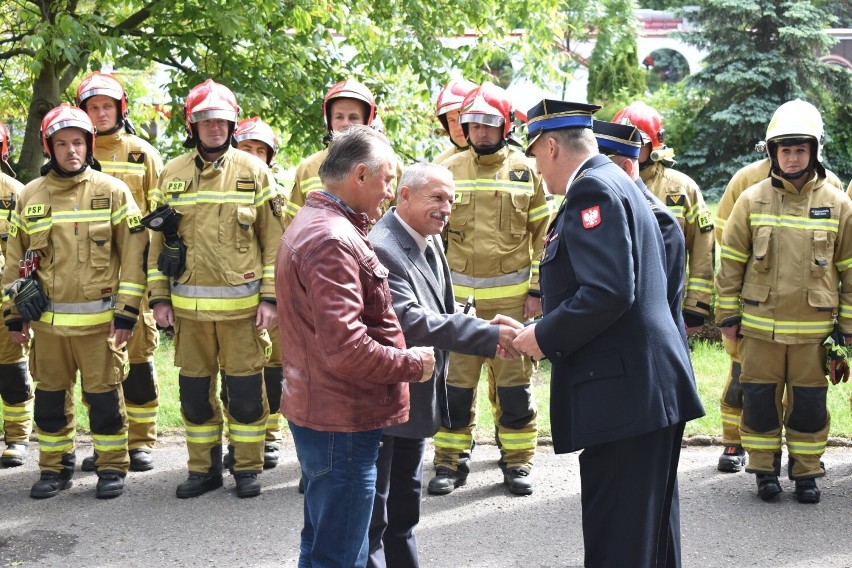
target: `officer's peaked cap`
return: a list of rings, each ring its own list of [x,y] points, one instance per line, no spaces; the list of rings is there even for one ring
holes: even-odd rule
[[[527,152],[529,156],[529,149],[542,134],[547,131],[569,128],[592,128],[592,115],[599,110],[602,106],[567,101],[544,99],[527,112],[528,121],[527,126]]]
[[[618,124],[606,121],[594,120],[592,128],[600,150],[601,154],[615,154],[632,158],[638,158],[643,142],[641,131],[635,126],[627,124]]]

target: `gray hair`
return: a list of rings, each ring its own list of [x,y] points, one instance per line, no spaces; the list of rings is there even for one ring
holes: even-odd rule
[[[557,143],[571,153],[599,153],[597,141],[591,128],[564,128],[545,132],[543,135],[555,139]]]
[[[362,125],[354,125],[341,132],[334,132],[329,147],[328,155],[319,168],[319,177],[323,183],[343,181],[356,166],[364,163],[373,175],[388,161],[389,156],[393,156],[393,151],[387,138],[375,129]]]
[[[421,162],[413,164],[405,169],[398,183],[398,188],[405,186],[416,192],[422,190],[431,183],[433,179],[442,177],[452,179],[452,175],[448,169],[441,165]]]

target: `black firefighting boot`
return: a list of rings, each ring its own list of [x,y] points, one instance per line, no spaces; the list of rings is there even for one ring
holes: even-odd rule
[[[741,445],[726,445],[718,461],[717,470],[721,472],[737,473],[741,471],[747,463],[747,454]]]
[[[88,472],[94,472],[96,469],[96,464],[97,454],[93,452],[93,455],[87,457],[82,460],[81,465],[81,471]]]
[[[795,493],[798,503],[815,504],[820,502],[821,491],[819,489],[814,478],[809,478],[807,479],[799,479],[795,480]]]
[[[28,444],[23,442],[9,442],[0,457],[0,462],[3,467],[18,467],[23,465],[28,453]]]
[[[756,473],[756,479],[758,490],[758,494],[762,500],[769,502],[782,493],[782,489],[779,482],[778,476],[771,473]]]
[[[432,495],[445,495],[450,493],[456,488],[465,485],[469,472],[469,461],[459,462],[457,472],[443,466],[437,467],[435,477],[431,479],[427,487],[427,492]]]
[[[154,468],[154,464],[150,450],[138,448],[140,449],[134,449],[129,451],[130,464],[129,468],[131,471],[138,472],[150,471]]]
[[[255,497],[261,493],[261,484],[257,477],[257,472],[237,471],[233,475],[236,485],[236,491],[239,498]]]
[[[279,448],[277,443],[265,443],[264,448],[264,458],[263,469],[273,469],[278,465],[279,457]]]
[[[504,483],[512,494],[517,495],[530,495],[534,492],[530,478],[529,480],[530,472],[528,468],[521,466],[514,466],[506,469],[504,473]]]
[[[107,470],[97,471],[98,481],[96,487],[96,498],[101,499],[109,499],[117,497],[123,494],[125,474],[121,472]]]
[[[197,497],[209,491],[223,487],[223,480],[221,467],[222,459],[222,450],[219,444],[210,449],[211,459],[211,466],[207,473],[198,473],[190,472],[187,480],[179,485],[176,490],[176,497],[183,499]]]
[[[67,454],[62,457],[61,464],[63,469],[58,473],[47,471],[41,471],[40,478],[32,487],[30,493],[31,498],[38,499],[44,499],[52,497],[56,495],[62,490],[70,488],[73,484],[72,478],[74,473],[75,463],[75,454]]]

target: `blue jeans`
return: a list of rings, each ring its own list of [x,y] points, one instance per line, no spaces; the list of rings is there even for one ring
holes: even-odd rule
[[[301,536],[299,568],[357,568],[366,566],[368,551],[368,532],[375,494],[376,478],[376,466],[382,429],[351,433],[318,431],[289,422],[304,480],[304,525]]]

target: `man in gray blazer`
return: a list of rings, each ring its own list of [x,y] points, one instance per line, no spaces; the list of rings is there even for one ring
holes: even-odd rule
[[[432,164],[415,164],[404,172],[399,182],[398,205],[383,216],[368,235],[379,259],[389,272],[388,281],[396,314],[399,320],[408,346],[433,346],[435,350],[435,370],[431,381],[410,385],[410,418],[408,422],[385,429],[377,463],[377,487],[369,535],[369,567],[419,567],[414,529],[419,520],[425,439],[434,435],[443,421],[449,421],[445,381],[450,351],[494,358],[499,344],[507,358],[519,355],[511,342],[522,325],[502,315],[488,322],[460,312],[455,302],[449,271],[439,238],[433,238],[441,233],[449,217],[454,196],[453,177],[445,167]]]

